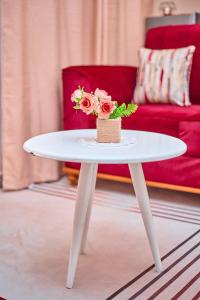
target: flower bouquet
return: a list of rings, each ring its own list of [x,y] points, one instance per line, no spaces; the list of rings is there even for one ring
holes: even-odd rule
[[[113,101],[111,97],[105,90],[101,90],[97,88],[94,93],[89,93],[85,92],[83,88],[79,87],[79,88],[75,90],[72,94],[71,99],[75,104],[74,109],[81,110],[88,115],[92,114],[97,117],[96,127],[97,125],[97,142],[106,143],[115,143],[120,142],[121,138],[121,117],[127,117],[133,114],[138,108],[137,104],[132,103],[128,104],[123,103],[119,106],[117,101]]]

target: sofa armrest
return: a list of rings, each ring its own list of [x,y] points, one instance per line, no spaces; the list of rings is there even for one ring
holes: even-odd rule
[[[137,67],[121,66],[75,66],[73,67],[68,67],[62,70],[63,88],[64,123],[64,129],[93,128],[95,127],[95,120],[93,116],[87,116],[73,109],[73,104],[70,99],[72,93],[79,85],[84,87],[85,91],[89,92],[94,91],[97,87],[105,90],[111,95],[113,99],[119,100],[119,102],[130,102],[133,96],[133,93],[136,82]]]

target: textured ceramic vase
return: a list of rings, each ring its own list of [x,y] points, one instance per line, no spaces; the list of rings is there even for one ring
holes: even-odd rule
[[[117,119],[106,119],[108,120],[98,119],[98,117],[96,121],[97,135],[97,142],[102,143],[119,143],[121,139],[121,118]]]

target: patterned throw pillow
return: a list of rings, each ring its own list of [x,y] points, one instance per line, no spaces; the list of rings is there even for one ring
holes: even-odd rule
[[[189,97],[189,83],[190,73],[193,55],[195,48],[194,46],[191,46],[183,48],[175,49],[155,50],[143,48],[139,50],[139,64],[136,87],[134,93],[134,103],[171,103],[176,104],[182,106],[186,106],[191,105]]]

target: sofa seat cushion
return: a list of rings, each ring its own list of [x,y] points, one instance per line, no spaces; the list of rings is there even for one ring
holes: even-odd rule
[[[148,104],[144,105],[140,105],[136,113],[135,112],[135,116],[154,117],[162,117],[171,119],[184,120],[184,121],[189,120],[196,121],[200,121],[200,105],[192,105],[188,107],[181,107],[173,105],[167,104],[161,104],[163,105],[157,104],[153,104],[149,105]]]
[[[200,121],[180,121],[179,124],[179,138],[186,143],[187,147],[187,150],[186,155],[193,157],[200,157]]]
[[[145,115],[135,114],[135,116],[132,116],[128,118],[123,118],[122,123],[122,128],[125,129],[136,130],[140,130],[154,132],[161,133],[169,135],[176,137],[178,137],[178,133],[179,129],[178,124],[178,120],[176,119],[171,119],[164,116],[159,116],[159,113],[157,116]]]
[[[181,107],[169,105],[141,105],[133,116],[123,119],[123,129],[129,129],[140,130],[156,132],[166,134],[182,139],[187,145],[187,152],[184,154],[187,156],[196,157],[200,157],[200,105],[193,105],[189,107]]]

